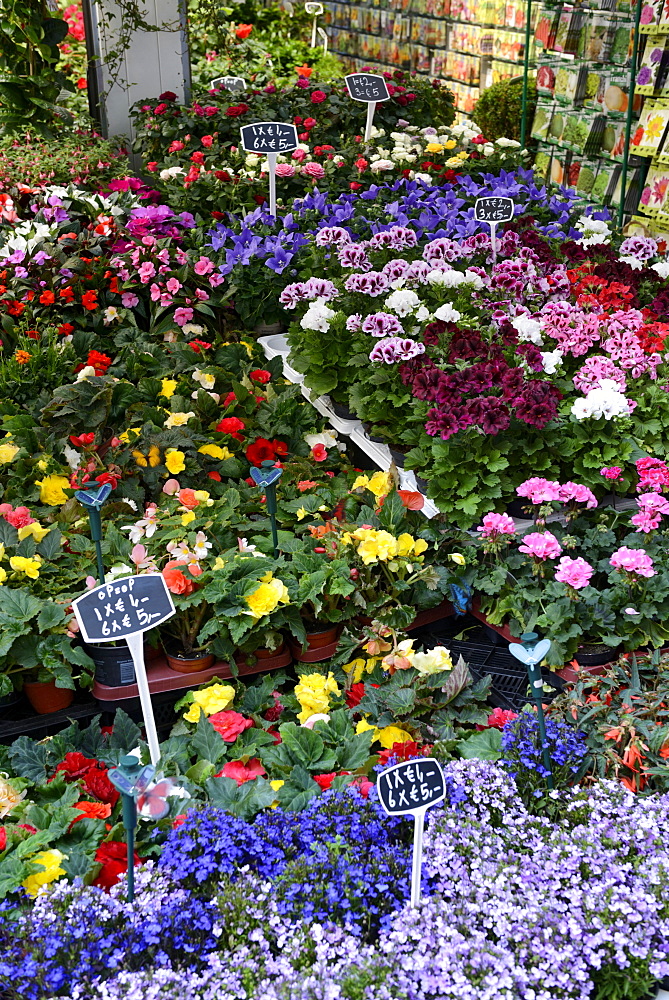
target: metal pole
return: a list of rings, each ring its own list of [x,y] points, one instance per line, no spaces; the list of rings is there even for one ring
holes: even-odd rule
[[[521,123],[520,140],[521,148],[525,149],[527,128],[527,110],[528,88],[529,63],[531,34],[531,26],[532,0],[527,0],[526,11],[526,19],[524,44],[522,102]]]
[[[421,892],[422,850],[424,825],[425,809],[421,809],[414,814],[415,825],[414,830],[411,893],[411,900],[410,905],[415,908],[420,904]]]
[[[639,27],[642,8],[642,0],[637,0],[635,16],[633,44],[633,50],[630,71],[628,106],[627,110],[621,178],[621,192],[618,216],[618,228],[622,231],[626,196],[626,186],[628,170],[629,152],[633,114],[636,75],[639,44]]]

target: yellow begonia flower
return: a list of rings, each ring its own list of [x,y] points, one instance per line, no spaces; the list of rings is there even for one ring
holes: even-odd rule
[[[164,426],[167,428],[181,427],[186,425],[191,418],[195,416],[194,411],[189,411],[187,412],[177,412],[171,413],[166,420]]]
[[[216,571],[222,569],[226,565],[225,561],[221,556],[217,556],[217,557],[212,567],[213,570]]]
[[[209,492],[205,490],[195,490],[194,494],[199,504],[203,504],[207,506],[212,506],[214,502],[211,498]]]
[[[36,543],[41,542],[44,537],[49,533],[51,529],[41,527],[37,521],[19,528],[18,533],[18,538],[21,541],[28,537],[33,537]]]
[[[397,554],[401,556],[405,556],[410,554],[414,548],[415,540],[409,533],[402,533],[397,537],[398,549]]]
[[[376,471],[369,480],[367,487],[375,496],[378,500],[383,496],[387,495],[391,487],[392,480],[389,472],[380,471]]]
[[[398,547],[397,539],[387,531],[364,528],[358,528],[351,536],[359,542],[357,550],[365,565],[380,561],[387,561],[397,555]]]
[[[295,696],[299,702],[302,710],[297,716],[300,722],[304,724],[311,715],[318,714],[326,714],[329,707],[331,693],[338,696],[340,692],[333,674],[329,672],[327,676],[319,673],[315,673],[302,675],[294,690]]]
[[[453,663],[449,652],[444,646],[438,646],[426,652],[417,652],[413,654],[412,661],[412,666],[422,674],[427,675],[453,669]]]
[[[0,445],[0,463],[4,464],[12,461],[20,449],[16,445],[8,443]]]
[[[36,896],[42,887],[66,875],[65,871],[61,866],[61,862],[66,859],[66,855],[55,849],[38,852],[31,860],[31,863],[38,866],[38,870],[33,874],[29,875],[21,884],[31,896]]]
[[[181,522],[182,526],[186,526],[195,520],[196,515],[193,511],[189,510],[181,515]]]
[[[270,786],[274,791],[278,791],[285,783],[285,781],[280,779],[275,779],[270,781]],[[278,808],[279,804],[279,800],[275,799],[270,803],[270,807],[274,809]]]
[[[275,610],[279,604],[286,604],[290,602],[289,593],[284,583],[278,579],[271,578],[267,581],[261,583],[257,589],[248,595],[244,599],[250,609],[242,613],[250,615],[255,619],[259,619]]]
[[[369,481],[369,477],[363,474],[358,476],[355,480],[352,485],[351,490],[355,490],[359,488],[367,488]]]
[[[68,497],[63,490],[70,487],[69,480],[64,476],[52,474],[47,476],[42,481],[36,481],[35,485],[40,486],[40,501],[45,504],[53,506],[59,506],[67,502]]]
[[[459,553],[451,553],[448,557],[449,559],[458,565],[463,566],[467,563],[463,555]]]
[[[418,539],[415,543],[413,550],[413,555],[419,556],[428,549],[428,543],[423,539]]]
[[[441,143],[435,142],[430,142],[425,146],[425,151],[431,153],[439,153],[443,151],[445,147]]]
[[[31,579],[38,579],[41,562],[40,556],[36,555],[31,558],[21,557],[17,556],[10,558],[10,566],[12,570],[23,573]]]
[[[296,515],[299,522],[309,515],[310,512],[304,507],[300,507],[296,512]]]
[[[359,657],[344,665],[342,669],[347,673],[352,673],[352,683],[354,684],[359,683],[365,671],[366,661],[364,658]]]
[[[368,731],[373,731],[374,734],[372,742],[378,740],[380,731],[377,727],[369,724],[365,719],[361,719],[356,726],[356,735],[358,735]]]
[[[197,722],[202,711],[208,716],[224,710],[234,701],[235,689],[231,685],[216,683],[203,690],[193,692],[193,703],[183,717],[186,721]]]
[[[225,460],[233,457],[233,453],[226,447],[222,447],[216,444],[206,444],[198,449],[198,452],[204,455],[221,460]]]
[[[166,455],[165,464],[169,472],[174,475],[184,471],[185,467],[185,453],[179,450],[170,450]]]
[[[0,585],[4,584],[7,579],[7,575],[8,575],[5,569],[0,567]]]
[[[394,743],[403,743],[411,740],[412,738],[410,734],[396,726],[391,725],[386,727],[378,732],[378,740],[384,749],[391,749]]]
[[[134,428],[130,428],[119,435],[120,441],[126,444],[130,442],[130,436],[131,434],[136,437],[140,435],[141,431],[141,428],[138,427]]]
[[[161,380],[161,390],[159,395],[168,399],[171,398],[175,391],[178,384],[176,380],[165,378]]]
[[[10,813],[27,795],[27,791],[18,792],[8,781],[0,777],[0,820]]]

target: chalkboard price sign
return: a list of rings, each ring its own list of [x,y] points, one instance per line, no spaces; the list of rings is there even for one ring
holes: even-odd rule
[[[379,798],[385,811],[391,815],[403,815],[426,809],[444,798],[446,790],[444,776],[438,761],[432,758],[422,758],[399,763],[380,774],[377,784]]]
[[[297,148],[298,144],[297,130],[295,124],[274,122],[263,122],[244,126],[240,128],[242,145],[244,151],[260,154],[272,154],[291,152]]]
[[[236,76],[223,76],[210,82],[210,89],[225,89],[232,93],[244,93],[247,89],[247,83],[244,78]]]
[[[155,627],[170,618],[176,611],[162,574],[146,574],[120,578],[91,590],[75,600],[72,605],[85,642],[103,643],[125,638]]]
[[[485,222],[489,224],[497,224],[509,221],[514,218],[514,202],[511,198],[502,196],[496,197],[491,196],[477,199],[474,207],[475,219],[480,222]]]
[[[384,76],[367,73],[352,73],[345,77],[346,86],[350,97],[355,100],[367,103],[385,101],[390,97]]]

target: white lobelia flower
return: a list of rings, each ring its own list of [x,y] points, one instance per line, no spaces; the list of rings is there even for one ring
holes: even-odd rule
[[[327,332],[331,322],[337,313],[327,306],[324,299],[320,298],[311,302],[307,311],[300,321],[300,325],[304,329]]]
[[[511,320],[511,324],[518,333],[520,341],[526,342],[530,342],[538,346],[543,345],[542,328],[542,322],[526,315],[520,315]]]
[[[405,317],[415,310],[420,304],[420,300],[417,294],[412,290],[403,290],[393,291],[385,300],[385,307],[401,317]]]
[[[453,322],[455,323],[459,321],[461,317],[461,313],[449,304],[444,304],[435,311],[435,318],[444,322]]]

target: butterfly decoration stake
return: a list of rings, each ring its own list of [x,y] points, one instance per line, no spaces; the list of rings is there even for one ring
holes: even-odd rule
[[[521,635],[521,643],[510,643],[508,648],[511,654],[518,660],[526,665],[532,696],[536,707],[540,741],[544,766],[547,772],[547,787],[552,790],[554,786],[550,754],[547,742],[544,712],[542,702],[543,681],[540,664],[547,654],[551,646],[551,640],[545,639],[535,642],[538,638],[537,633],[532,632]]]
[[[273,543],[274,557],[278,558],[278,539],[276,515],[277,511],[276,485],[284,470],[275,467],[274,461],[266,460],[261,463],[261,468],[255,467],[250,468],[250,475],[256,485],[264,489],[268,514],[270,519]]]
[[[139,760],[133,755],[126,755],[121,759],[117,768],[109,770],[108,775],[112,783],[121,793],[123,822],[126,834],[127,853],[128,865],[127,869],[128,899],[131,903],[134,899],[134,845],[138,814],[144,818],[157,821],[163,818],[169,811],[168,797],[175,786],[173,779],[160,777],[156,780],[156,768],[152,765],[142,766]]]
[[[103,584],[105,580],[105,573],[101,547],[102,535],[101,508],[111,493],[112,487],[110,483],[105,483],[100,485],[96,484],[94,488],[77,490],[74,495],[77,501],[86,508],[90,523],[91,537],[95,545],[97,561],[99,583]]]

